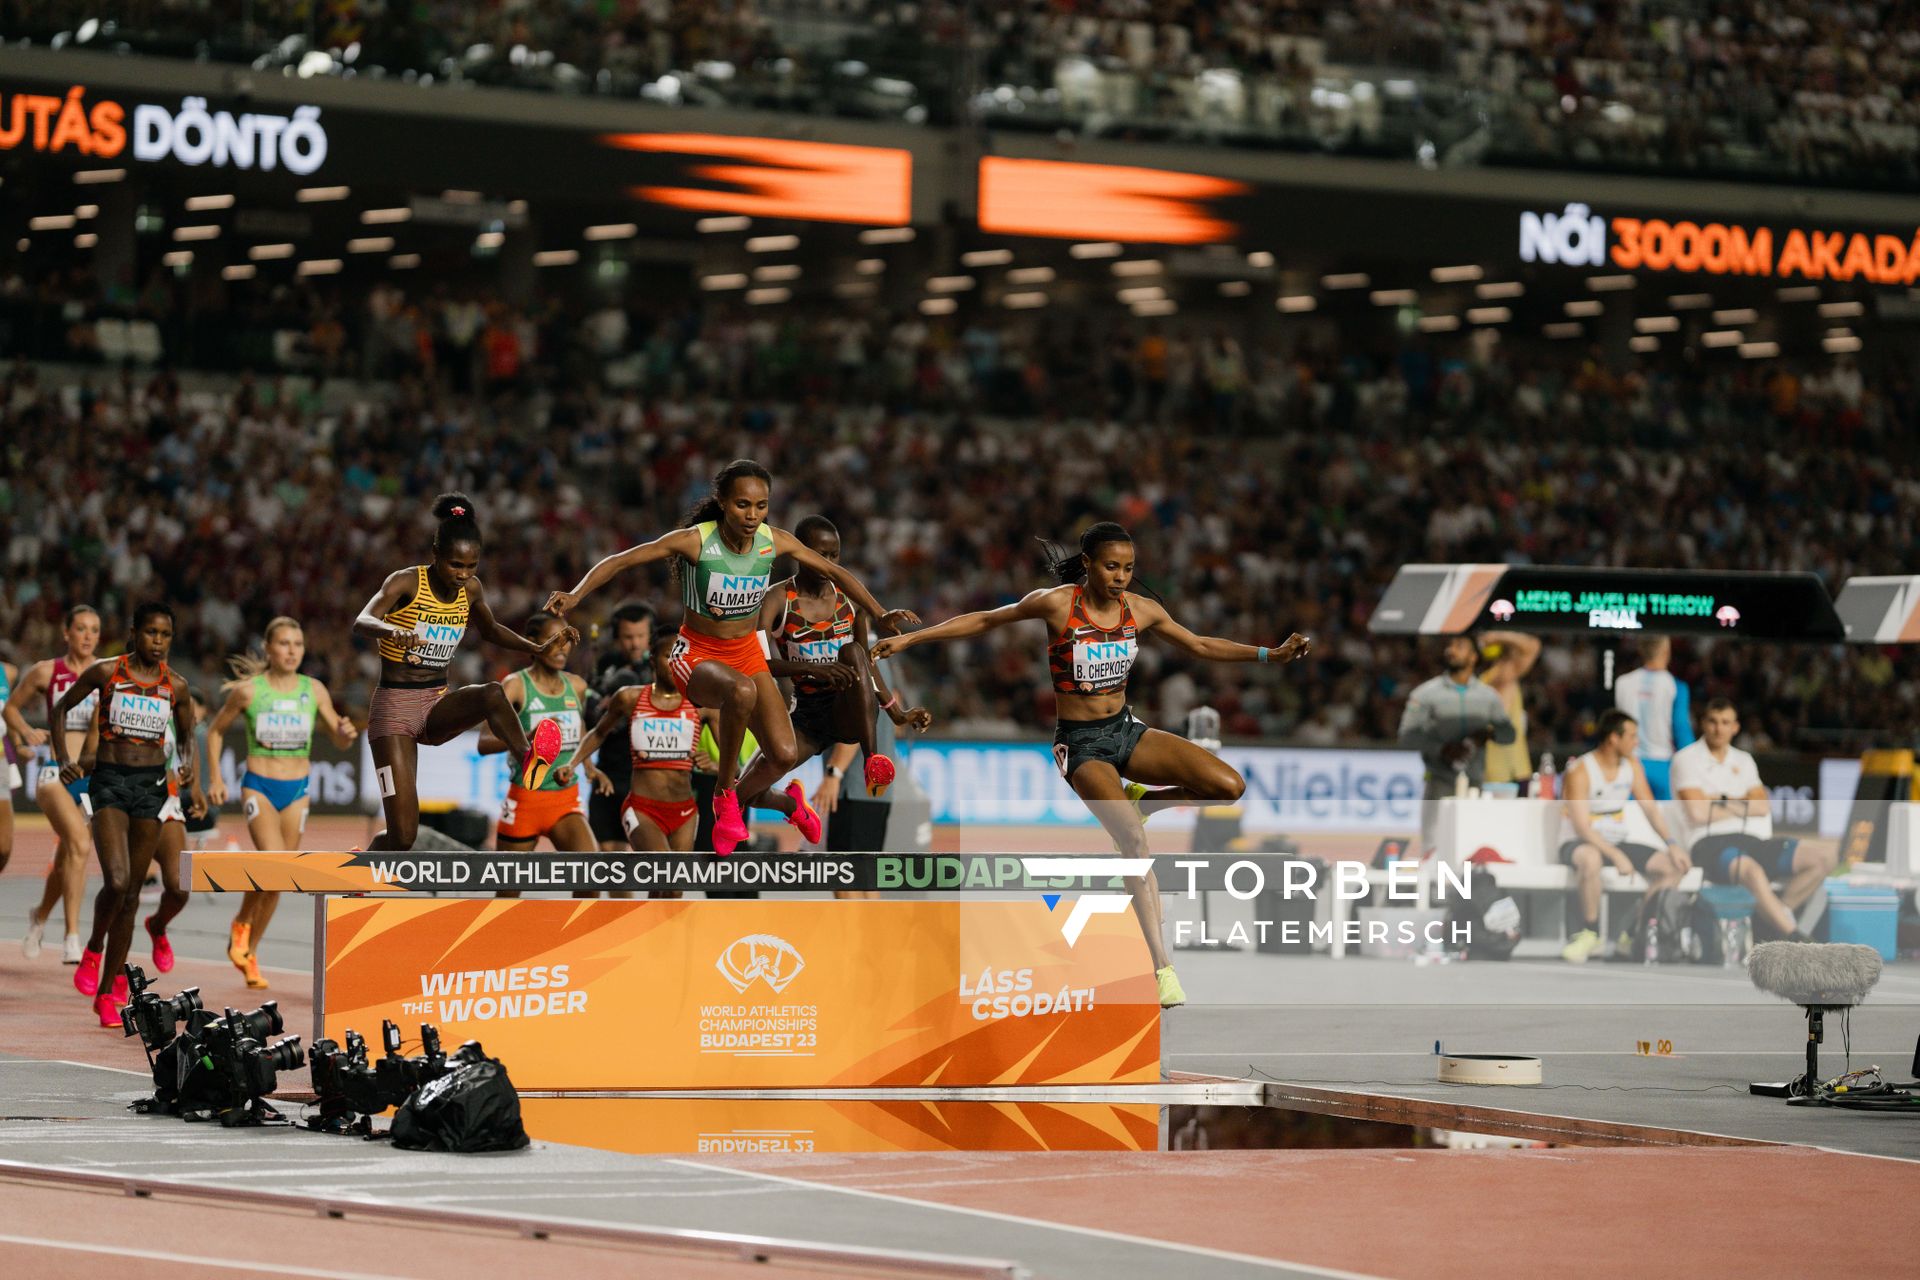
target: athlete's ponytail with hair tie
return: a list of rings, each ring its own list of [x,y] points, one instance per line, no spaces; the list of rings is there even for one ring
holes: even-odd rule
[[[1132,543],[1131,533],[1123,526],[1113,521],[1101,521],[1090,526],[1081,534],[1078,550],[1069,550],[1048,539],[1038,538],[1046,559],[1047,571],[1055,582],[1063,585],[1084,583],[1087,578],[1087,562],[1097,557],[1102,547],[1114,543]],[[1135,576],[1128,589],[1164,603],[1159,595]]]
[[[435,551],[444,551],[460,541],[482,542],[475,505],[470,497],[460,491],[441,494],[435,501],[431,512],[439,522],[434,541]]]

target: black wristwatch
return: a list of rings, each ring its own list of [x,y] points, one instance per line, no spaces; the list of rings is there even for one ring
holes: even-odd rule
[[[826,777],[837,781],[842,779],[844,775],[844,770],[838,767],[828,765],[823,767]]]

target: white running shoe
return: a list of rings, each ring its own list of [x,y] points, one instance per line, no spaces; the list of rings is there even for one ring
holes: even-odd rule
[[[83,941],[81,934],[66,934],[63,951],[63,963],[69,965],[79,965],[82,959]]]
[[[29,927],[25,934],[22,945],[23,955],[28,959],[37,958],[41,951],[43,935],[46,922],[44,918],[37,918],[30,909],[29,916]]]

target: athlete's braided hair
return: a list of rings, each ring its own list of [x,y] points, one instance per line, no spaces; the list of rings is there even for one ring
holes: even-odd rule
[[[131,616],[130,633],[137,634],[149,619],[156,616],[164,616],[171,624],[176,621],[174,612],[170,606],[164,602],[156,600],[149,600],[136,605]]]
[[[1048,574],[1058,585],[1085,583],[1087,576],[1087,561],[1096,557],[1103,546],[1113,543],[1132,543],[1133,539],[1125,527],[1113,521],[1102,521],[1089,526],[1080,536],[1078,549],[1070,550],[1048,539],[1038,538],[1045,560]],[[1164,603],[1161,597],[1136,576],[1128,589]]]
[[[755,460],[742,458],[730,462],[716,473],[711,490],[690,509],[681,523],[681,527],[690,528],[709,521],[719,521],[723,514],[722,501],[737,480],[745,478],[758,478],[771,488],[772,480],[770,472]],[[678,580],[686,567],[680,557],[674,556],[672,563],[673,576]]]
[[[473,500],[462,492],[448,492],[436,497],[431,513],[440,522],[433,543],[435,551],[444,551],[459,541],[471,541],[480,545],[483,541]]]

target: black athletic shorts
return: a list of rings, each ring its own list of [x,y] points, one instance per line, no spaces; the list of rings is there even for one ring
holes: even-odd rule
[[[96,766],[90,777],[89,793],[95,812],[109,808],[122,810],[129,818],[157,820],[168,799],[167,772],[164,766],[132,767],[101,763]]]
[[[835,712],[836,692],[795,695],[790,707],[790,718],[797,736],[818,752],[824,752],[838,741]]]
[[[1098,761],[1107,763],[1123,774],[1132,754],[1147,731],[1147,726],[1135,718],[1129,706],[1111,716],[1095,721],[1061,721],[1057,723],[1053,752],[1056,764],[1065,778],[1070,779],[1082,765]]]
[[[1630,842],[1618,842],[1617,847],[1628,857],[1636,873],[1644,874],[1649,860],[1661,850],[1652,847]],[[1570,865],[1575,850],[1586,841],[1570,840],[1561,844],[1559,856],[1562,862]],[[1603,855],[1603,864],[1608,867],[1612,865]]]

